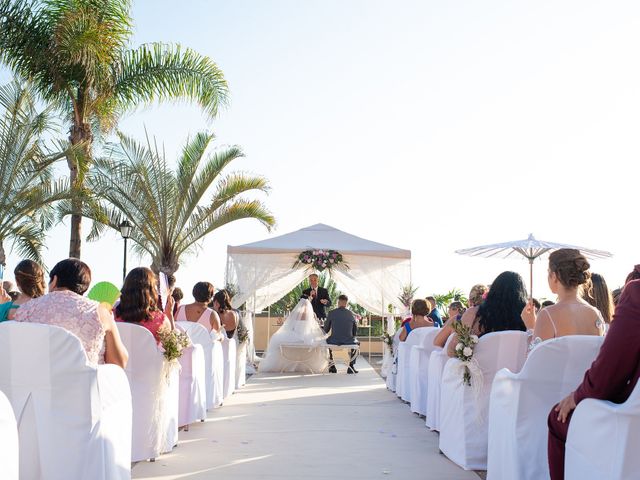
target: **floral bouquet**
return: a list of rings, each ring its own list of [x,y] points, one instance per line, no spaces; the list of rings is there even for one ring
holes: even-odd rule
[[[470,367],[474,368],[474,372],[479,370],[477,363],[473,357],[475,347],[479,340],[477,335],[472,334],[470,327],[460,322],[455,321],[450,324],[457,335],[457,344],[455,348],[455,356],[461,361],[464,368],[463,379],[463,383],[471,387],[472,373]]]
[[[390,353],[391,356],[393,356],[393,336],[388,333],[389,332],[384,332],[382,336],[381,337],[384,343],[388,346]]]
[[[342,254],[334,250],[307,250],[300,253],[294,263],[293,268],[298,268],[302,266],[307,266],[307,268],[322,271],[326,269],[330,271],[334,268],[339,268],[348,269],[349,267],[344,261]]]
[[[242,322],[239,322],[237,328],[237,336],[239,344],[241,345],[249,341],[249,333],[248,329],[244,326]]]
[[[170,328],[163,327],[158,330],[158,337],[164,351],[164,357],[169,362],[177,361],[182,355],[184,349],[192,345],[187,334],[183,332],[169,329]]]

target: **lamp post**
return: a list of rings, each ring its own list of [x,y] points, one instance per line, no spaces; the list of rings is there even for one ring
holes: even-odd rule
[[[130,236],[132,228],[132,225],[125,219],[119,226],[121,235],[124,240],[124,248],[123,271],[123,282],[126,277],[127,269],[127,240]]]

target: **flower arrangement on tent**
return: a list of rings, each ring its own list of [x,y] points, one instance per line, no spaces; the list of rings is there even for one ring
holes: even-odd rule
[[[470,367],[476,371],[477,363],[473,357],[475,347],[479,340],[478,336],[471,333],[471,327],[460,322],[452,322],[451,325],[457,336],[457,344],[455,348],[455,356],[461,361],[464,368],[463,379],[463,383],[471,387],[472,373]]]
[[[325,250],[319,249],[317,250],[306,250],[300,253],[294,263],[293,267],[298,268],[304,266],[310,269],[315,269],[319,271],[329,270],[330,271],[336,268],[348,269],[349,267],[345,262],[342,254],[334,250]]]

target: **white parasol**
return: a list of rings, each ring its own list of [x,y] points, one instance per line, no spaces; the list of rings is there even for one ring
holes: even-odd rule
[[[530,266],[530,296],[532,299],[533,284],[533,261],[537,258],[551,251],[563,248],[570,248],[579,250],[586,257],[592,259],[609,258],[612,254],[605,251],[558,243],[537,240],[531,233],[528,238],[524,240],[520,240],[456,250],[456,253],[463,255],[490,258],[508,258],[515,254],[519,254],[528,259]]]

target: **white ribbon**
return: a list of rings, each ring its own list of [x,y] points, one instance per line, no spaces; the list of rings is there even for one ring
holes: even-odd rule
[[[468,361],[461,361],[455,364],[457,371],[460,376],[464,386],[468,387],[464,379],[465,369],[468,368],[470,375],[470,380],[473,397],[476,404],[479,407],[479,402],[482,392],[483,392],[484,380],[482,371],[475,357]],[[480,424],[484,421],[480,408],[477,408],[476,411],[476,422]]]

